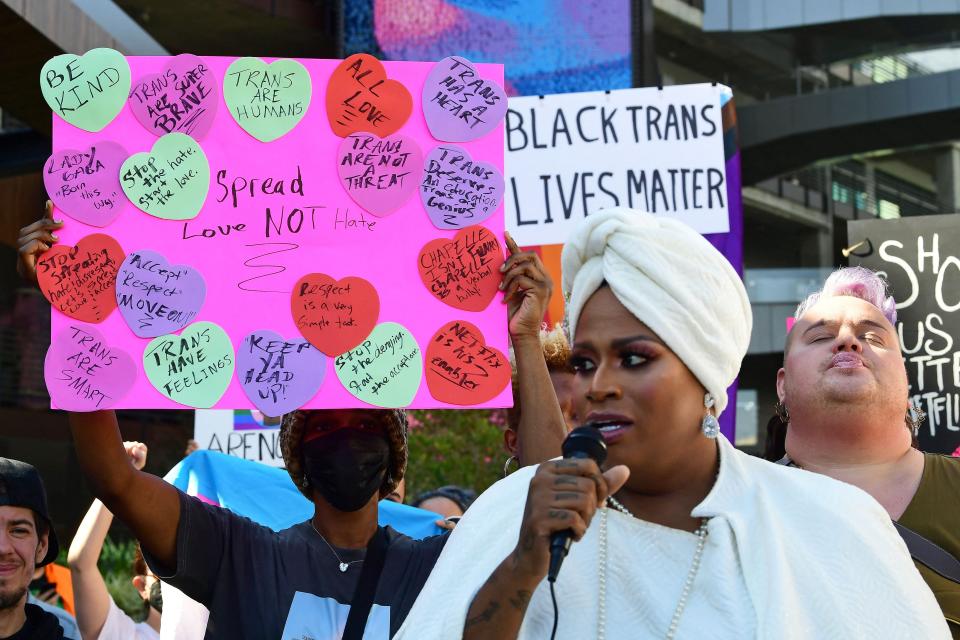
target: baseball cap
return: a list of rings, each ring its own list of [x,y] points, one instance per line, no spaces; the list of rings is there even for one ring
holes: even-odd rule
[[[31,509],[46,521],[49,527],[48,549],[44,558],[37,566],[43,566],[55,560],[59,552],[59,544],[48,511],[46,495],[42,480],[37,470],[31,464],[8,458],[0,457],[0,506],[7,506],[27,508]]]

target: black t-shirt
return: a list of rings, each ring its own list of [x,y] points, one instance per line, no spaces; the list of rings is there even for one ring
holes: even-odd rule
[[[33,604],[26,603],[26,621],[19,631],[0,640],[62,640],[64,636],[59,620],[56,616]]]
[[[206,638],[306,640],[327,640],[341,637],[350,605],[363,563],[353,563],[342,573],[336,556],[308,521],[277,532],[220,507],[212,506],[180,492],[181,512],[177,535],[177,566],[174,571],[160,566],[145,552],[147,562],[159,577],[210,609]],[[444,534],[416,541],[386,526],[388,540],[387,555],[365,631],[364,640],[387,640],[398,630],[420,592],[448,537]],[[344,563],[362,559],[366,550],[335,549]]]

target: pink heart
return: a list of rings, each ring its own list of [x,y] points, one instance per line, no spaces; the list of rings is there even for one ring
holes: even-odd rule
[[[502,203],[505,185],[503,176],[498,168],[488,163],[474,161],[467,151],[457,145],[440,145],[432,150],[426,157],[420,194],[422,202],[433,224],[440,229],[460,229],[481,223],[492,215]]]
[[[184,133],[199,141],[212,126],[219,102],[218,82],[207,64],[200,58],[191,54],[182,54],[174,57],[161,73],[144,75],[132,85],[127,102],[136,119],[150,132],[158,137],[173,132]]]
[[[429,73],[423,86],[421,102],[425,120],[430,132],[436,139],[447,142],[464,142],[480,138],[495,129],[504,117],[508,107],[506,94],[502,86],[494,81],[481,78],[479,72],[470,61],[460,57],[450,56],[439,61]]]
[[[53,405],[62,410],[82,412],[108,409],[122,399],[135,383],[137,376],[137,368],[131,356],[122,350],[109,346],[101,333],[94,326],[78,323],[71,323],[54,337],[47,352],[44,365],[44,377]]]
[[[373,134],[360,132],[347,135],[339,146],[337,158],[338,171],[342,186],[353,200],[371,214],[382,217],[391,214],[399,208],[419,186],[423,168],[423,157],[421,149],[413,139],[401,134],[394,134],[382,139]]]
[[[104,227],[112,223],[127,206],[128,201],[121,188],[119,176],[121,166],[129,154],[124,148],[115,142],[101,141],[88,148],[80,150],[68,149],[55,152],[44,165],[43,177],[46,190],[56,207],[77,220],[92,226]]]

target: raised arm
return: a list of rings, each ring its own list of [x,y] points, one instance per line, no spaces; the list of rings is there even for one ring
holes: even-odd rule
[[[562,442],[566,433],[566,424],[543,355],[539,334],[553,288],[551,279],[538,255],[533,252],[522,252],[511,237],[506,233],[506,241],[509,255],[503,267],[504,276],[502,286],[510,320],[509,328],[517,366],[520,412],[520,420],[518,428],[519,464],[523,466],[540,463],[560,455]]]

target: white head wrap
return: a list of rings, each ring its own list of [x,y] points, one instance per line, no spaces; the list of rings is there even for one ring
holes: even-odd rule
[[[726,389],[736,378],[749,343],[752,325],[751,309],[743,283],[726,258],[701,235],[682,222],[627,208],[613,208],[591,215],[584,220],[564,247],[562,254],[562,286],[566,299],[567,318],[572,345],[579,317],[588,299],[605,281],[622,305],[648,327],[674,352],[715,399],[717,415],[725,408],[727,401]]]

